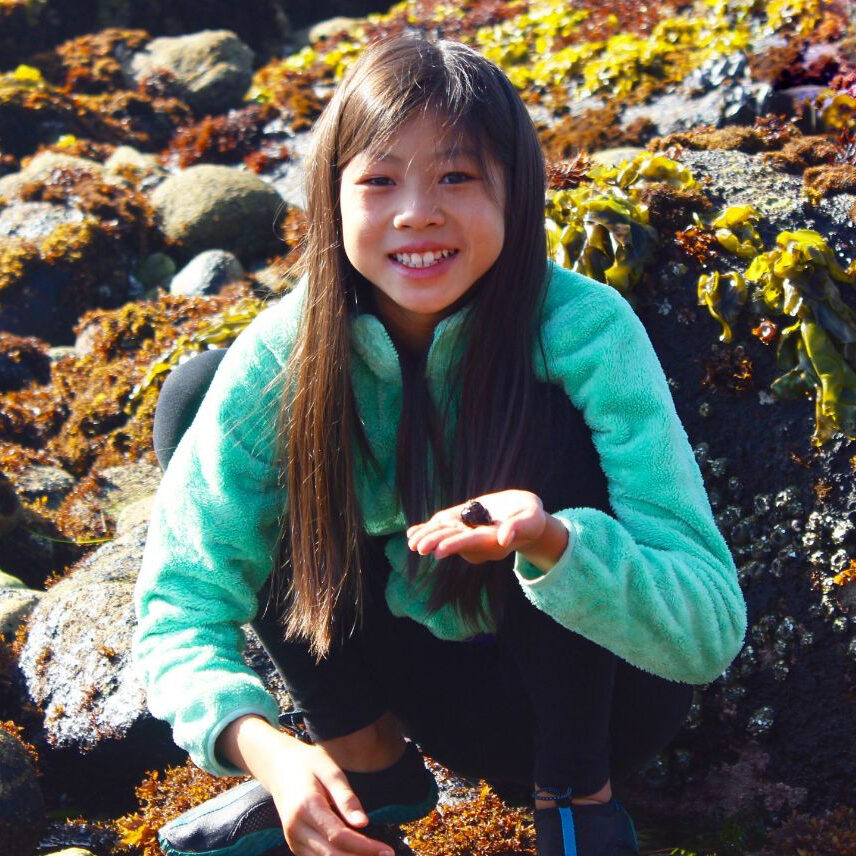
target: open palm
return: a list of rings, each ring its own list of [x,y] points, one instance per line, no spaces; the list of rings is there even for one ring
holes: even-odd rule
[[[411,526],[407,531],[408,547],[423,556],[432,553],[437,560],[456,554],[473,564],[502,559],[514,550],[522,550],[539,539],[544,531],[547,521],[541,500],[536,494],[524,490],[510,489],[475,497],[488,511],[492,520],[492,524],[469,527],[461,520],[461,513],[467,502],[437,512],[428,521]]]

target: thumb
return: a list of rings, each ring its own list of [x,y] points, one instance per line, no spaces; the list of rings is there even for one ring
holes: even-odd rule
[[[321,780],[329,794],[334,806],[345,820],[352,825],[361,826],[368,824],[368,819],[357,796],[353,791],[343,771],[336,766],[334,769],[328,770]]]

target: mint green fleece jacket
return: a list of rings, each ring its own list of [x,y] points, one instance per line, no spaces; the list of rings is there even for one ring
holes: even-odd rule
[[[528,599],[559,623],[610,650],[637,667],[675,681],[704,684],[720,674],[740,650],[746,627],[746,609],[730,553],[714,522],[699,471],[658,360],[642,324],[622,296],[611,287],[551,265],[542,320],[546,360],[536,355],[536,374],[560,384],[589,425],[607,480],[613,516],[591,508],[548,509],[569,529],[569,545],[554,567],[544,575],[517,555],[514,572]],[[274,431],[281,372],[295,340],[305,288],[300,286],[258,316],[228,350],[194,420],[174,454],[157,493],[135,597],[137,620],[133,651],[153,715],[171,723],[175,740],[200,767],[221,775],[238,772],[217,760],[213,749],[221,729],[240,715],[256,712],[276,724],[278,705],[242,660],[243,626],[256,615],[257,593],[271,572],[279,518],[286,505],[274,459]],[[429,616],[424,591],[406,579],[406,521],[395,491],[395,452],[403,385],[396,350],[379,319],[366,313],[352,319],[352,377],[359,413],[380,468],[362,468],[358,475],[358,496],[369,535],[392,535],[385,550],[392,566],[385,597],[392,613],[419,621],[442,639],[461,640],[486,627],[465,626],[449,608]],[[460,354],[465,309],[443,320],[435,329],[426,367],[430,393],[442,403],[448,372]]]

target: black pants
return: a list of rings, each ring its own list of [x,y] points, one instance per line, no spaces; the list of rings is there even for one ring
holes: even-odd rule
[[[318,664],[301,641],[284,641],[277,605],[260,592],[263,608],[253,624],[284,680],[315,742],[348,734],[371,723],[387,710],[398,716],[406,733],[432,757],[462,775],[541,786],[571,787],[579,794],[597,791],[609,777],[617,781],[636,770],[670,741],[686,717],[692,698],[692,687],[664,679],[631,666],[607,650],[565,628],[529,603],[515,579],[508,586],[503,612],[494,635],[467,642],[444,642],[410,619],[391,616],[383,593],[390,568],[383,552],[384,538],[370,539],[364,565],[367,594],[364,626]],[[605,479],[586,424],[561,392],[545,387],[554,445],[537,487],[546,508],[595,507],[610,512]],[[164,385],[155,414],[154,447],[163,466],[192,418],[223,352],[207,352],[175,369]]]

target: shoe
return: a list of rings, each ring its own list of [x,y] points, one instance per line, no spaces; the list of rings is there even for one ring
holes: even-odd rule
[[[415,743],[408,741],[403,755],[394,765],[382,771],[366,773],[344,771],[352,789],[359,799],[372,824],[401,824],[421,819],[430,813],[437,803],[439,794],[435,778],[425,766],[423,757]]]
[[[535,809],[534,815],[538,856],[639,856],[639,845],[632,819],[615,798],[604,804],[571,804],[569,790],[562,792],[552,789],[541,788],[532,795],[538,799],[556,799],[557,807],[547,809]]]
[[[263,856],[276,848],[276,856],[287,856],[292,853],[285,843],[282,827],[272,797],[260,783],[254,780],[237,786],[184,813],[163,826],[158,834],[161,849],[170,856]],[[368,816],[370,826],[405,823],[425,817],[436,805],[438,794],[437,782],[425,766],[421,754],[413,742],[408,742],[403,757],[388,769],[372,773],[344,772]],[[359,831],[372,837],[371,831],[365,827]]]
[[[276,847],[281,854],[291,854],[285,843],[282,827],[270,793],[258,782],[253,780],[237,786],[193,808],[166,824],[159,830],[158,837],[161,848],[168,856],[200,856],[205,853],[214,856],[263,856]]]

